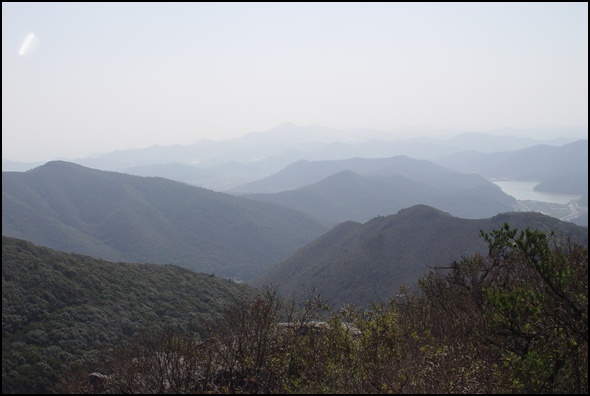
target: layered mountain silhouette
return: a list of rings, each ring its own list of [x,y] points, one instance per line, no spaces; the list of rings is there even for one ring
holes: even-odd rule
[[[456,172],[427,160],[420,160],[401,155],[392,157],[376,158],[362,158],[358,157],[340,160],[328,160],[314,161],[300,160],[288,166],[275,174],[233,189],[231,192],[243,194],[248,193],[273,193],[296,189],[322,180],[341,171],[351,171],[363,175],[389,175],[393,174],[402,175],[414,179],[437,180],[439,175],[444,174],[448,175]]]
[[[347,130],[328,128],[316,125],[300,126],[288,122],[269,130],[249,133],[239,138],[223,140],[201,140],[192,144],[164,146],[157,145],[140,149],[119,150],[69,161],[91,168],[139,175],[164,177],[224,192],[275,173],[291,163],[304,159],[309,161],[346,159],[355,157],[374,158],[406,155],[415,158],[432,160],[467,150],[486,153],[518,150],[540,144],[556,146],[575,141],[577,138],[534,139],[514,136],[523,133],[530,136],[566,135],[583,136],[588,133],[581,128],[571,128],[567,130],[517,130],[503,129],[481,132],[450,130],[435,131],[431,129],[406,127],[387,131],[379,131],[367,129]],[[3,171],[23,171],[41,165],[30,163],[18,163],[3,159]],[[427,135],[454,136],[446,138],[434,138]]]
[[[277,204],[296,209],[309,214],[327,224],[333,225],[347,220],[366,221],[378,215],[389,215],[403,208],[418,204],[430,205],[460,217],[471,218],[482,218],[514,210],[516,202],[514,198],[506,194],[497,186],[477,174],[463,174],[435,164],[426,160],[417,160],[402,155],[389,158],[367,159],[359,158],[335,161],[300,161],[271,176],[245,186],[240,190],[282,191],[274,193],[242,195],[249,198]]]
[[[426,205],[417,205],[388,216],[376,217],[365,223],[344,222],[307,245],[287,260],[251,282],[253,286],[276,285],[286,296],[294,296],[298,299],[305,299],[313,288],[335,305],[350,304],[365,306],[372,302],[384,301],[396,295],[401,285],[413,286],[431,268],[439,266],[449,266],[452,262],[477,253],[487,254],[487,245],[480,235],[480,231],[488,232],[501,228],[506,222],[513,228],[523,229],[528,228],[546,232],[555,231],[559,237],[569,237],[584,244],[588,244],[588,229],[534,212],[501,214],[485,219],[462,219]]]
[[[26,172],[2,172],[2,235],[19,238],[67,252],[75,252],[113,261],[161,263],[176,264],[199,272],[214,273],[219,276],[249,279],[290,256],[297,249],[327,230],[324,226],[307,216],[294,210],[208,190],[161,178],[135,176],[92,169],[62,161],[55,161]]]
[[[569,194],[577,194],[588,195],[588,140],[580,140],[557,147],[545,145],[538,145],[518,150],[494,153],[468,152],[462,152],[437,159],[437,163],[452,169],[463,172],[475,172],[487,178],[505,180],[539,181],[536,190]]]

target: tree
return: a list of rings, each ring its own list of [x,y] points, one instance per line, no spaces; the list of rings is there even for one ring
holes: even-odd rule
[[[506,224],[501,229],[482,234],[489,247],[488,256],[467,258],[453,264],[446,275],[432,274],[422,282],[422,288],[433,309],[433,316],[438,313],[441,323],[437,326],[440,334],[454,335],[468,341],[473,348],[482,350],[498,365],[494,378],[504,385],[499,391],[554,392],[583,393],[588,391],[587,368],[588,333],[588,249],[561,237],[527,229],[520,232]]]

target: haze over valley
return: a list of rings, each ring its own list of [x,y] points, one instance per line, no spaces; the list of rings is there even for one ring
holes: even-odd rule
[[[588,133],[586,129],[573,130],[570,138],[555,132],[553,138],[542,140],[524,136],[496,135],[482,132],[460,133],[445,139],[422,136],[407,138],[375,138],[380,133],[366,130],[353,132],[318,126],[298,126],[289,122],[264,132],[251,132],[238,139],[215,141],[201,141],[190,145],[156,146],[143,149],[123,150],[90,157],[68,160],[86,167],[135,175],[161,177],[217,191],[236,195],[253,194],[250,198],[270,201],[309,212],[291,198],[287,204],[282,197],[312,193],[295,189],[319,189],[324,180],[342,171],[360,172],[359,176],[381,177],[381,193],[388,196],[385,177],[408,176],[414,181],[425,182],[424,178],[428,173],[437,186],[422,185],[410,200],[389,194],[398,204],[386,204],[387,198],[373,198],[381,201],[382,208],[368,211],[365,217],[354,215],[347,217],[346,212],[331,219],[321,219],[330,223],[347,220],[367,220],[373,216],[391,214],[410,203],[426,203],[463,217],[483,217],[504,211],[517,210],[535,210],[582,224],[587,224],[588,159],[587,140],[576,138]],[[435,163],[442,168],[458,172],[453,177],[474,178],[476,173],[480,179],[479,184],[495,191],[491,183],[509,181],[535,183],[534,189],[540,192],[573,195],[574,208],[569,202],[517,203],[514,196],[503,198],[502,204],[490,201],[475,209],[452,197],[457,191],[457,183],[434,176]],[[379,161],[401,161],[401,155],[418,164],[432,163],[432,169],[424,169],[421,181],[415,171],[393,167],[389,170],[379,169]],[[39,165],[13,162],[3,160],[3,171],[23,171]],[[328,194],[320,198],[305,198],[309,205],[319,204],[316,210],[335,199]],[[341,181],[343,189],[349,182],[351,190],[365,193],[367,189],[355,187],[357,180]],[[440,187],[445,189],[447,198],[438,197]],[[375,163],[372,169],[361,163]],[[418,133],[415,128],[404,132]],[[432,200],[433,193],[441,203]],[[521,201],[536,201],[524,197]],[[321,166],[322,171],[312,169]]]
[[[319,394],[588,393],[588,3],[2,3],[2,393],[145,394]]]
[[[462,134],[445,139],[419,137],[394,140],[363,139],[368,132],[348,134],[349,142],[334,140],[348,132],[324,127],[301,127],[288,123],[264,132],[250,133],[239,139],[121,151],[69,161],[53,161],[26,171],[3,171],[3,234],[28,240],[61,250],[77,252],[108,260],[178,264],[197,271],[247,281],[285,260],[298,249],[338,224],[347,221],[366,222],[378,216],[388,216],[418,204],[429,206],[463,219],[482,219],[509,212],[536,211],[587,227],[588,197],[588,141],[562,137],[542,142],[532,138],[474,133]],[[507,194],[496,184],[502,181],[535,182],[535,190],[549,194],[573,194],[574,199],[560,204],[516,198]],[[14,163],[2,162],[8,169],[17,167]]]

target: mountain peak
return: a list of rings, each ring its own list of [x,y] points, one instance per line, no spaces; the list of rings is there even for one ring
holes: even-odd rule
[[[448,213],[443,211],[427,205],[422,204],[418,204],[413,206],[399,210],[396,216],[401,217],[409,218],[410,217],[416,217],[435,216],[448,216],[453,217]]]
[[[62,160],[53,160],[29,170],[28,172],[40,172],[42,173],[50,171],[75,170],[91,169],[84,166],[75,163]]]

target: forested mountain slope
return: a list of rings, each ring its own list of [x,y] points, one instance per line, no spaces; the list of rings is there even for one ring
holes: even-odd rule
[[[313,288],[322,293],[329,301],[337,306],[345,303],[365,306],[371,302],[384,301],[396,295],[401,285],[412,286],[432,268],[438,266],[449,266],[453,261],[478,253],[487,253],[485,241],[480,237],[480,231],[486,232],[501,228],[505,222],[514,228],[523,229],[528,228],[545,232],[554,231],[558,237],[570,237],[587,245],[588,239],[588,229],[534,212],[501,214],[485,219],[463,219],[424,205],[417,205],[400,211],[394,215],[377,217],[365,223],[347,222],[341,224],[304,247],[287,260],[251,282],[255,287],[265,284],[278,286],[285,295],[303,298]]]
[[[145,332],[157,332],[167,328],[195,332],[205,336],[207,321],[215,318],[238,302],[254,298],[257,292],[246,285],[170,265],[114,263],[75,254],[69,254],[38,246],[26,241],[2,236],[2,393],[43,393],[48,391],[62,379],[66,369],[70,367],[82,367],[95,362],[99,355],[126,340],[130,340]]]
[[[101,171],[62,161],[54,161],[26,172],[2,172],[2,235],[19,238],[64,251],[90,255],[94,257],[116,261],[162,263],[176,264],[196,271],[243,279],[249,279],[285,259],[297,249],[328,229],[309,217],[293,210],[188,185],[161,178],[133,176],[114,172]]]

